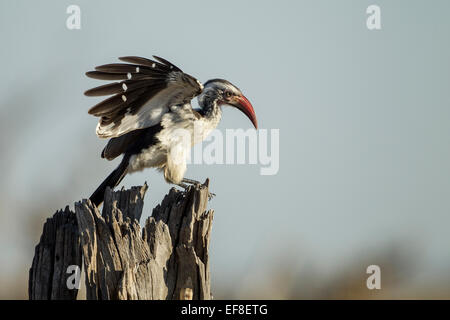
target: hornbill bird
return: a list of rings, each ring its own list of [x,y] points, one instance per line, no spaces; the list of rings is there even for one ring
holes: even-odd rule
[[[186,157],[190,149],[194,144],[203,140],[218,124],[222,115],[221,106],[226,105],[235,107],[243,112],[257,129],[257,119],[252,105],[239,89],[228,81],[221,79],[210,79],[202,85],[197,79],[183,72],[177,67],[161,57],[153,56],[154,60],[133,56],[119,58],[123,63],[106,64],[86,73],[87,77],[103,80],[121,80],[85,91],[86,96],[98,96],[113,95],[90,108],[88,113],[100,118],[96,130],[97,137],[110,139],[102,152],[101,157],[111,160],[123,154],[122,160],[118,166],[101,184],[90,197],[91,202],[97,206],[103,202],[104,194],[107,187],[113,188],[119,184],[126,174],[153,167],[162,171],[167,182],[179,185],[184,188],[198,182],[184,177],[186,170]],[[190,101],[197,96],[200,109],[194,110]]]

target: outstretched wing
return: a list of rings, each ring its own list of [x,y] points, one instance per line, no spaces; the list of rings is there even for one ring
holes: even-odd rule
[[[165,113],[169,111],[171,106],[189,102],[203,90],[202,84],[192,76],[182,72],[179,68],[162,58],[153,56],[156,61],[144,58],[132,56],[118,58],[126,63],[119,63],[103,65],[95,68],[96,71],[86,72],[87,76],[95,79],[108,80],[122,80],[91,89],[84,93],[88,96],[99,96],[112,95],[112,97],[102,101],[90,109],[88,113],[100,118],[96,131],[97,135],[102,138],[118,137],[133,130],[145,128],[158,124]]]

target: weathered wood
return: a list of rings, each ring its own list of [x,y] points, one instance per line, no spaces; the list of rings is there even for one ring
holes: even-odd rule
[[[211,299],[208,250],[213,216],[213,210],[207,211],[209,180],[203,186],[192,186],[184,192],[172,188],[159,205],[153,209],[152,216],[147,219],[142,230],[139,224],[147,185],[114,192],[110,189],[106,190],[102,214],[88,199],[75,203],[75,214],[66,208],[64,214],[70,217],[70,238],[65,231],[53,231],[68,229],[66,219],[61,224],[58,212],[53,219],[59,224],[47,222],[30,271],[30,299],[47,299],[76,298],[76,292],[71,291],[69,296],[61,272],[46,272],[49,266],[58,265],[57,271],[69,263],[81,265],[81,254],[70,255],[72,251],[68,250],[76,244],[80,253],[80,243],[83,257],[86,279],[86,292],[88,300],[173,299]],[[64,253],[63,265],[59,267],[60,262],[48,263],[53,251]],[[48,286],[41,285],[49,282],[53,284],[51,294],[41,294],[49,291]],[[63,242],[57,240],[60,233],[64,235]],[[47,279],[50,274],[54,274],[52,281]]]
[[[80,241],[75,213],[70,211],[68,206],[64,211],[61,210],[55,213],[53,217],[48,219],[44,225],[39,244],[35,247],[35,254],[29,274],[29,298],[33,300],[72,300],[77,298],[78,289],[70,289],[67,285],[67,280],[72,274],[67,272],[69,266],[74,265],[81,266],[82,259]]]
[[[157,274],[158,283],[162,280],[165,285],[159,293],[159,298],[179,299],[187,291],[192,291],[190,295],[194,299],[211,299],[208,249],[209,245],[213,216],[213,210],[207,210],[208,197],[209,193],[208,188],[209,181],[207,180],[203,188],[191,187],[185,194],[173,189],[164,199],[161,204],[154,209],[152,215],[146,222],[143,235],[149,244],[152,253],[158,266],[157,270],[164,270],[165,274]]]

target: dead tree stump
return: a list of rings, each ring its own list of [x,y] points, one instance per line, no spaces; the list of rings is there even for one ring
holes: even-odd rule
[[[83,257],[87,300],[174,299],[211,299],[210,284],[209,259],[208,251],[214,210],[207,211],[209,180],[204,185],[191,187],[183,192],[172,188],[160,204],[155,208],[142,229],[139,224],[143,206],[143,200],[148,185],[115,192],[109,189],[106,191],[102,214],[88,199],[75,203],[75,213],[66,208],[64,212],[57,212],[53,218],[47,220],[40,242],[36,248],[29,280],[29,299],[76,299],[77,289],[67,289],[67,266],[78,265],[81,269],[81,257]]]
[[[67,280],[70,275],[67,271],[70,265],[74,265],[81,266],[82,260],[79,233],[75,213],[70,211],[68,206],[63,210],[57,211],[52,218],[48,218],[43,228],[43,232],[39,243],[35,249],[35,254],[29,274],[29,298],[32,300],[53,300],[58,299],[71,300],[75,300],[78,292],[77,288],[71,289],[67,286]]]

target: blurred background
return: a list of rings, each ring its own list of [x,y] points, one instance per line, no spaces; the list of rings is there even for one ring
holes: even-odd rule
[[[258,165],[190,165],[187,176],[198,180],[211,179],[211,191],[218,195],[209,203],[215,211],[211,249],[212,290],[215,298],[375,298],[450,298],[450,89],[450,1],[371,0],[271,1],[246,2],[238,1],[39,1],[3,0],[0,4],[1,77],[0,82],[0,299],[27,299],[28,272],[44,221],[57,210],[88,196],[121,160],[109,162],[99,157],[105,142],[95,136],[96,119],[86,111],[99,100],[82,96],[85,90],[103,83],[85,77],[84,73],[97,65],[115,62],[117,57],[127,55],[150,56],[154,54],[164,57],[203,82],[216,77],[228,79],[242,89],[255,108],[260,128],[280,130],[280,167],[277,176],[260,176]],[[126,187],[149,183],[142,222],[170,188],[159,173],[149,169],[126,177],[122,183]],[[251,128],[248,119],[234,110],[226,108],[219,128]],[[382,30],[371,31],[366,28],[366,8],[372,4],[380,5]],[[81,30],[68,30],[66,8],[73,3],[81,7]],[[381,290],[368,290],[366,268],[373,263],[381,268]]]

